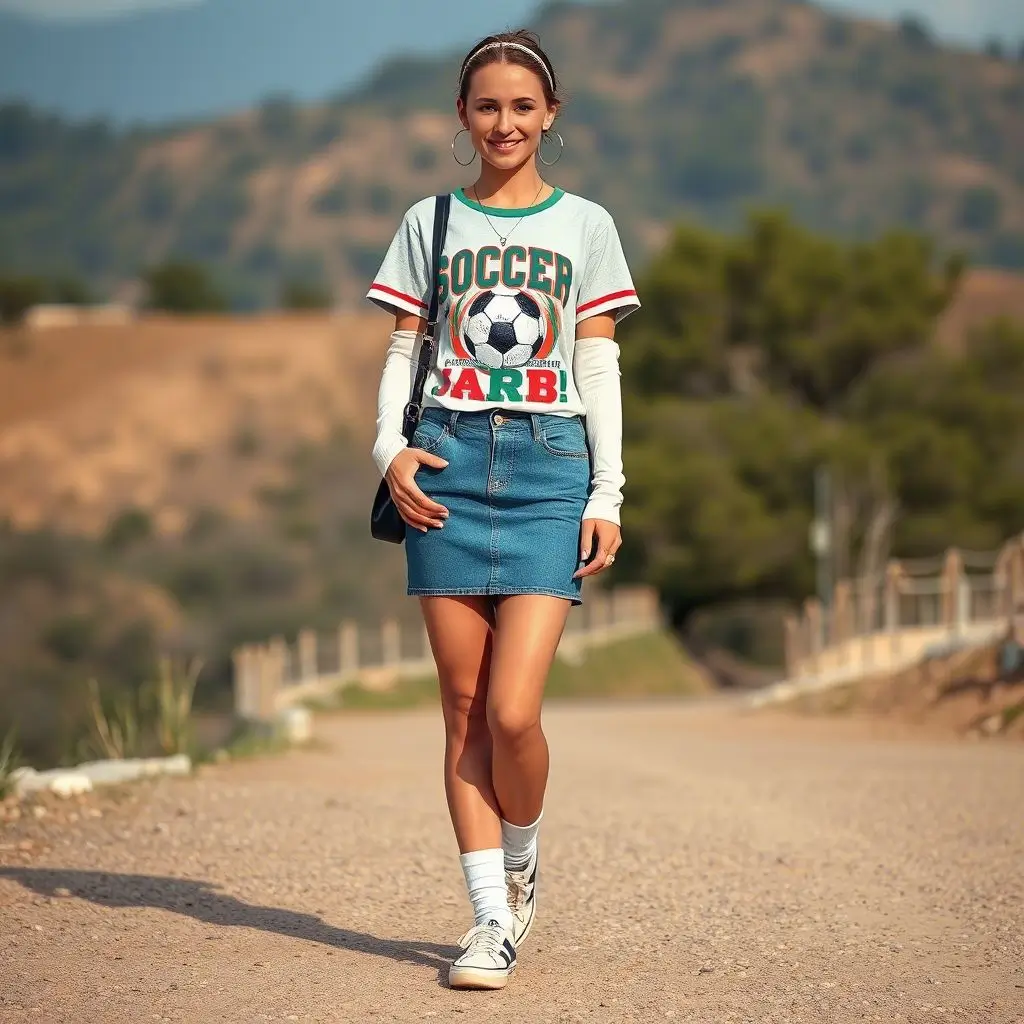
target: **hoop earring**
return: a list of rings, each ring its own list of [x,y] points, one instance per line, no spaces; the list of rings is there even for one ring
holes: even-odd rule
[[[453,158],[459,165],[465,167],[470,165],[475,161],[477,154],[474,148],[472,157],[468,162],[464,162],[459,159],[455,151],[455,146],[458,138],[464,133],[468,132],[469,130],[464,128],[457,132],[452,141],[451,147]]]
[[[549,129],[543,132],[541,145],[538,149],[538,156],[541,162],[546,166],[552,166],[558,163],[564,152],[565,143],[559,132]],[[543,141],[552,134],[557,137],[560,147],[558,155],[554,160],[550,161],[544,159],[542,152]]]

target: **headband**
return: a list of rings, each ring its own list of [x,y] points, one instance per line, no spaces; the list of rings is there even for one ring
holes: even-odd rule
[[[467,58],[460,79],[460,87],[464,80],[470,65],[478,56],[486,51],[494,48],[509,47],[519,50],[529,55],[542,69],[553,92],[555,87],[552,75],[542,58],[528,46],[515,42],[503,42],[499,41],[486,44],[482,46]]]

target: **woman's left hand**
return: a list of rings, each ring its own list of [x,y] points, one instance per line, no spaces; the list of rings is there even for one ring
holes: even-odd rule
[[[585,519],[582,524],[581,539],[581,559],[586,560],[596,545],[597,551],[593,559],[574,573],[574,579],[598,574],[614,562],[616,553],[621,546],[622,541],[620,527],[614,523],[598,519]]]

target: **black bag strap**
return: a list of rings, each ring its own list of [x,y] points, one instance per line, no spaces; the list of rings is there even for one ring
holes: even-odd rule
[[[430,302],[421,344],[415,377],[409,401],[404,410],[403,419],[403,434],[407,441],[411,442],[421,415],[423,391],[430,370],[435,361],[436,341],[435,337],[440,303],[440,261],[446,236],[451,204],[451,193],[436,196],[432,248],[431,281]]]

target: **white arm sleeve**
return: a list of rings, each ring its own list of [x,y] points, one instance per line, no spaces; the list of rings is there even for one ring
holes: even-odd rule
[[[418,333],[414,331],[394,331],[387,353],[378,391],[377,432],[372,455],[380,473],[384,476],[390,464],[398,453],[408,445],[402,431],[404,408],[408,403],[416,369],[413,354]]]
[[[618,344],[610,338],[587,338],[576,342],[574,350],[573,371],[577,388],[586,410],[586,431],[592,464],[592,482],[591,495],[583,515],[584,519],[599,519],[620,524],[619,510],[623,499],[622,490],[625,480],[622,469],[622,411]]]

